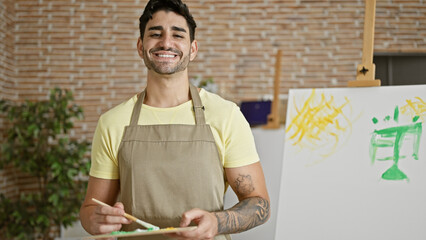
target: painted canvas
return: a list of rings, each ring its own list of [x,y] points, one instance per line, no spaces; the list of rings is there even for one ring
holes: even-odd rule
[[[426,85],[402,86],[359,88],[301,89],[290,90],[286,118],[284,156],[277,223],[276,239],[306,240],[323,239],[331,240],[370,239],[380,240],[405,239],[426,239],[426,129]]]

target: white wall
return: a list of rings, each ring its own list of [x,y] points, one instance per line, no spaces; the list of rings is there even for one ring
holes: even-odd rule
[[[275,238],[277,215],[279,192],[280,188],[283,154],[285,133],[284,128],[273,130],[268,130],[260,128],[253,128],[252,130],[255,140],[258,153],[260,157],[271,202],[271,216],[268,222],[251,230],[241,233],[232,235],[232,240],[271,240]],[[229,208],[236,204],[239,201],[230,187],[225,195],[225,209]]]

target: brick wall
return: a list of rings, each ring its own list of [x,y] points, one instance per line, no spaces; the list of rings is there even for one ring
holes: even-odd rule
[[[219,85],[219,95],[236,102],[251,99],[257,99],[266,94],[272,94],[275,56],[277,49],[283,49],[281,94],[286,94],[289,88],[320,87],[343,87],[350,80],[355,80],[356,65],[361,61],[364,1],[360,0],[202,0],[187,0],[188,4],[198,24],[196,35],[199,45],[199,54],[195,62],[190,64],[190,77],[212,77]],[[73,90],[78,104],[82,105],[85,111],[85,120],[77,122],[73,135],[91,139],[99,115],[144,88],[146,72],[145,68],[136,51],[136,42],[138,35],[138,19],[146,4],[146,0],[0,0],[0,94],[4,97],[20,99],[43,99],[48,95],[48,89],[58,86]],[[375,51],[386,52],[426,52],[426,5],[423,0],[378,0],[376,12]]]
[[[0,0],[0,98],[11,99],[16,99],[17,95],[14,89],[14,40],[13,36],[14,28],[14,20],[15,12],[12,0]],[[7,167],[0,171],[0,193],[4,193],[7,197],[16,196],[19,191],[17,187],[17,175],[13,168]],[[4,136],[4,132],[6,128],[5,116],[0,114],[0,142],[3,142]]]
[[[14,95],[11,90],[13,89],[13,74],[14,58],[13,54],[14,46],[13,32],[14,16],[14,9],[12,0],[1,0],[0,3],[0,93],[2,97],[13,98]]]

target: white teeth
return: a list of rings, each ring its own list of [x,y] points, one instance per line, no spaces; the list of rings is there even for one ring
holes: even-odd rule
[[[174,55],[170,55],[160,54],[157,56],[167,58],[172,58],[176,56]]]

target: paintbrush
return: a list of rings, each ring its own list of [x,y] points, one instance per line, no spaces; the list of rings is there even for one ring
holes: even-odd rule
[[[143,221],[129,214],[125,213],[124,212],[124,216],[129,219],[136,222],[137,223],[143,226],[148,229],[155,230],[161,229],[159,227]],[[93,201],[103,206],[106,206],[111,207],[111,206],[94,198],[92,198]]]

